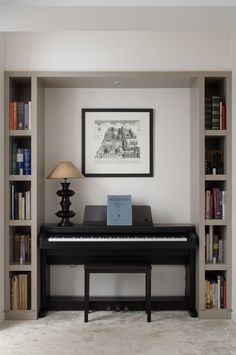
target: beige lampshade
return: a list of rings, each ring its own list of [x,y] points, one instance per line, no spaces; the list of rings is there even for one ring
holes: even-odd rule
[[[65,179],[80,178],[84,177],[80,171],[74,166],[72,162],[61,162],[57,164],[57,165],[51,172],[47,177],[49,179]]]

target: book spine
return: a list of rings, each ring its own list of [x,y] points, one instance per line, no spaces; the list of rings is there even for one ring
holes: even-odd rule
[[[17,174],[17,155],[18,147],[17,143],[13,143],[12,146],[12,174],[15,175]]]
[[[218,96],[212,96],[212,128],[213,130],[217,130],[220,129],[220,97]]]
[[[17,116],[17,112],[18,108],[17,110],[18,105],[16,101],[14,101],[13,104],[13,109],[14,107],[13,114],[13,129],[16,130],[18,129]]]
[[[29,105],[30,104],[26,103],[24,105],[24,130],[28,130],[29,128]]]
[[[213,236],[213,264],[216,264],[218,262],[219,254],[219,236],[215,234]]]
[[[9,104],[9,130],[14,130],[14,104],[15,103],[11,102]]]
[[[28,114],[29,128],[27,129],[31,130],[32,128],[32,112],[31,101],[29,101],[28,104],[29,109],[27,110],[29,111]]]
[[[224,103],[222,106],[222,129],[225,130],[226,130],[227,126],[226,128],[226,111],[227,113],[226,109],[226,105]]]
[[[208,130],[212,129],[212,98],[210,97],[206,97],[205,100],[205,129]]]
[[[17,124],[18,124],[17,126],[19,130],[23,130],[24,128],[24,102],[18,102],[17,109]]]
[[[26,175],[31,175],[31,150],[27,148],[24,148],[23,151],[23,174]]]
[[[16,164],[17,170],[16,168],[17,172],[17,175],[23,175],[23,150],[22,148],[18,148],[17,151]]]
[[[219,263],[223,263],[223,239],[219,239]]]

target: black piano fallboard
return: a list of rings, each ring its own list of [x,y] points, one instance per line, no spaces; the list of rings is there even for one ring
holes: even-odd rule
[[[186,273],[186,284],[185,297],[181,297],[178,304],[178,297],[173,297],[173,303],[171,303],[171,297],[158,299],[156,302],[153,296],[152,309],[187,309],[191,314],[196,316],[195,303],[195,252],[198,242],[197,236],[195,232],[195,227],[191,225],[164,225],[142,226],[101,226],[75,225],[71,227],[61,227],[50,225],[42,225],[38,241],[41,257],[41,313],[51,309],[63,309],[63,304],[66,309],[83,309],[83,299],[74,301],[76,297],[71,298],[71,304],[68,300],[68,296],[63,302],[63,298],[51,297],[49,292],[50,286],[49,265],[81,265],[87,262],[108,261],[143,261],[148,262],[154,265],[185,265]],[[144,303],[132,303],[132,299],[127,300],[131,310],[136,305],[138,310]],[[101,308],[103,303],[99,304],[99,298],[94,304],[97,309]]]

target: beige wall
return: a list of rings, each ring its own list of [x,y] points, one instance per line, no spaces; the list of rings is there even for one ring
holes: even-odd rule
[[[4,77],[3,73],[4,67],[4,35],[0,33],[0,197],[1,195],[0,202],[0,322],[4,319],[4,286],[3,288],[4,282],[4,226],[4,217],[3,213],[4,209],[3,199],[4,185],[4,116],[3,107],[4,97],[3,93],[4,91],[3,86],[4,88]]]

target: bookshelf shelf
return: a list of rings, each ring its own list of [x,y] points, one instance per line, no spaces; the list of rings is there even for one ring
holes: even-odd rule
[[[37,319],[37,311],[35,310],[7,310],[9,311],[5,311],[5,316],[7,320],[33,320]]]
[[[225,226],[227,225],[227,221],[226,220],[216,219],[206,219],[205,221],[205,225],[212,226]]]
[[[31,220],[9,220],[9,226],[31,226],[32,223]]]
[[[9,271],[15,272],[16,271],[20,271],[18,272],[23,271],[21,272],[27,271],[31,271],[31,265],[30,263],[28,264],[10,264],[9,267]]]
[[[32,132],[28,130],[9,130],[9,136],[18,137],[30,137],[32,136]]]
[[[223,137],[227,136],[228,133],[227,130],[205,130],[205,136],[210,137]]]
[[[9,178],[10,181],[32,181],[32,176],[30,175],[10,175]]]
[[[205,270],[208,271],[227,271],[227,264],[214,264],[206,263]]]
[[[231,317],[231,310],[229,309],[206,309],[204,310],[200,310],[199,313],[199,317],[202,319],[230,319]]]
[[[227,176],[224,174],[218,174],[214,175],[212,174],[208,174],[206,175],[205,176],[205,180],[208,181],[225,181],[227,180]]]

